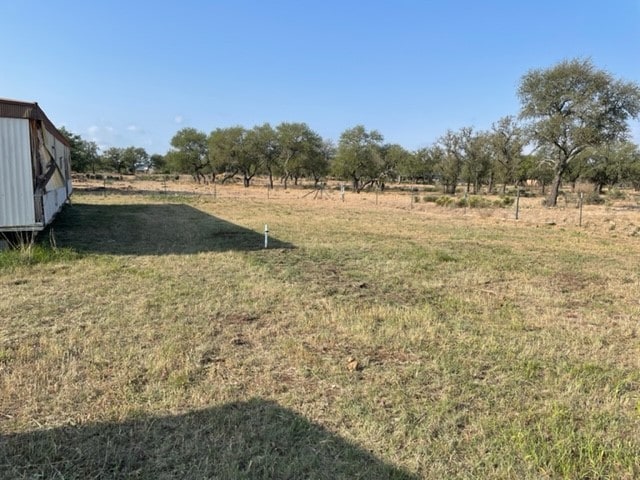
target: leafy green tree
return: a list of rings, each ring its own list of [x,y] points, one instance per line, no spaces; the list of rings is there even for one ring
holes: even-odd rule
[[[148,167],[149,160],[149,156],[145,149],[140,147],[135,147],[131,146],[121,150],[121,156],[122,168],[126,169],[128,172],[132,173],[139,167]]]
[[[320,135],[312,131],[307,139],[302,161],[302,171],[304,175],[314,179],[314,185],[317,189],[321,179],[327,175],[329,171],[330,162],[334,154],[335,148],[331,142],[327,142],[322,139]]]
[[[243,177],[243,183],[245,187],[249,187],[252,179],[260,170],[262,163],[262,153],[255,148],[255,143],[251,138],[256,134],[250,135],[251,132],[240,126],[219,128],[211,132],[209,139],[209,146],[214,166],[218,171],[225,171],[225,176],[223,181],[240,173]]]
[[[553,162],[546,160],[544,151],[539,151],[534,154],[523,155],[518,163],[518,167],[516,171],[516,183],[519,184],[530,181],[535,181],[540,187],[544,196],[546,187],[552,181],[554,177]]]
[[[71,166],[73,170],[80,173],[89,171],[90,170],[95,174],[96,167],[99,163],[99,157],[97,144],[95,142],[82,139],[80,135],[72,133],[62,126],[59,130],[62,135],[66,138],[70,145]]]
[[[273,176],[278,166],[278,162],[280,157],[280,147],[276,130],[273,129],[270,124],[266,123],[260,126],[256,126],[247,132],[246,141],[249,154],[255,156],[258,162],[261,163],[262,167],[267,174],[269,179],[269,188],[273,189]]]
[[[616,142],[611,142],[596,148],[590,150],[585,157],[584,166],[584,178],[593,183],[595,192],[602,193],[603,186],[615,186],[625,181],[632,180],[633,176],[633,172],[637,169],[636,165],[640,158],[640,154],[637,145],[629,141],[620,141]]]
[[[625,177],[624,180],[631,183],[636,191],[640,190],[640,148],[636,145],[634,150],[630,153],[630,157],[629,161],[626,165]]]
[[[473,133],[469,128],[469,134],[463,137],[463,146],[465,158],[462,169],[462,176],[467,185],[467,193],[472,185],[473,193],[476,194],[480,191],[480,187],[491,176],[491,149],[490,138],[488,134],[483,132]]]
[[[502,193],[505,194],[507,184],[515,184],[517,177],[517,173],[521,157],[526,140],[522,128],[517,124],[516,119],[512,116],[505,116],[492,125],[490,141],[491,145],[493,166],[492,170],[496,179],[502,183]]]
[[[386,179],[397,178],[402,168],[409,164],[413,157],[412,153],[406,150],[405,148],[398,144],[385,144],[381,149],[382,164],[381,172],[379,176],[381,180],[381,186],[384,185],[384,180]]]
[[[303,174],[306,163],[308,167],[309,156],[312,160],[320,158],[313,154],[315,149],[320,149],[321,139],[306,123],[293,123],[283,122],[276,127],[278,142],[280,146],[280,156],[279,165],[281,170],[284,187],[286,190],[288,180],[293,179],[296,184],[298,179]]]
[[[444,190],[444,193],[455,194],[465,161],[466,161],[467,143],[472,134],[472,129],[469,127],[465,127],[456,132],[449,130],[437,141],[437,145],[442,149],[442,155],[438,164],[438,174]]]
[[[208,145],[209,153],[213,168],[216,174],[224,174],[222,184],[239,173],[238,162],[242,152],[245,130],[243,127],[237,126],[236,127],[218,128],[210,133],[208,137]]]
[[[330,171],[332,162],[336,154],[336,148],[332,141],[328,139],[323,140],[318,136],[320,143],[317,148],[313,148],[311,155],[308,155],[304,163],[304,169],[307,174],[313,178],[315,187],[317,187],[321,179],[327,175]]]
[[[343,131],[340,137],[337,153],[333,165],[333,173],[340,178],[347,178],[351,180],[354,190],[359,193],[365,186],[375,181],[379,176],[382,170],[382,157],[381,152],[383,137],[377,130],[368,131],[361,125]]]
[[[563,175],[563,182],[570,184],[571,192],[575,192],[578,181],[583,178],[586,173],[587,168],[586,163],[586,156],[590,149],[587,149],[568,165]]]
[[[414,182],[418,181],[421,177],[421,169],[419,153],[427,149],[422,149],[419,151],[413,152],[409,152],[409,155],[405,156],[398,161],[396,168],[399,182],[406,180]]]
[[[547,206],[555,206],[563,176],[569,165],[577,160],[586,149],[599,146],[624,137],[628,131],[628,119],[637,117],[640,112],[640,87],[636,84],[615,79],[606,71],[597,69],[589,60],[565,60],[550,68],[531,70],[523,76],[518,91],[521,103],[520,117],[529,121],[531,138],[537,146],[548,146],[553,152],[552,156],[554,176],[547,202]]]
[[[116,147],[111,147],[104,151],[101,157],[101,162],[104,167],[112,171],[116,171],[120,175],[125,167],[125,164],[123,156],[123,149]]]
[[[182,173],[190,173],[198,183],[206,179],[206,173],[211,171],[211,163],[209,156],[207,137],[205,133],[193,128],[187,127],[178,131],[171,140],[171,145],[172,149],[166,154],[165,159],[170,170]]]
[[[157,172],[168,173],[168,169],[166,167],[166,160],[164,155],[158,154],[152,154],[149,159],[150,168]]]
[[[398,174],[401,179],[408,179],[416,182],[433,183],[437,175],[436,170],[442,156],[442,151],[440,147],[436,145],[422,148],[401,158],[397,166]]]

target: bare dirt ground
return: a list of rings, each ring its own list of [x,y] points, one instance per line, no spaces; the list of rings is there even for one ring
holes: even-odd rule
[[[576,192],[567,192],[558,199],[558,206],[554,208],[543,207],[544,195],[532,188],[526,197],[520,197],[517,221],[515,204],[507,207],[477,208],[441,207],[432,202],[425,201],[425,197],[441,196],[440,190],[430,186],[391,185],[383,192],[366,191],[356,194],[347,187],[343,196],[340,190],[341,182],[330,182],[322,190],[316,189],[310,181],[285,188],[277,181],[272,189],[267,189],[267,178],[254,179],[250,188],[244,188],[239,180],[225,183],[197,183],[190,176],[172,177],[168,179],[126,175],[106,179],[92,179],[78,175],[74,180],[74,191],[106,195],[122,193],[136,193],[161,196],[192,195],[214,198],[258,199],[274,201],[316,204],[322,208],[371,208],[395,210],[400,209],[436,217],[463,218],[468,222],[490,223],[513,222],[526,226],[553,228],[573,228],[610,237],[625,236],[640,236],[640,192],[627,191],[621,199],[607,199],[603,205],[583,205],[581,213],[579,206],[579,191],[583,192],[586,197],[592,186],[586,185],[577,188]],[[486,196],[496,200],[499,196]]]

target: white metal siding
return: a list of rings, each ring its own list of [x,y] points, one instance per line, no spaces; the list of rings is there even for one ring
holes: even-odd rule
[[[35,215],[33,185],[30,146],[29,119],[0,118],[0,228],[21,226],[30,227],[35,226]]]
[[[63,206],[67,199],[67,193],[66,186],[49,191],[43,196],[44,212],[44,224],[47,225],[53,220],[53,218]]]

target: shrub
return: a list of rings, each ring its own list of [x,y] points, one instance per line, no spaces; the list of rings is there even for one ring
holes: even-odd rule
[[[455,203],[458,207],[462,208],[466,207],[473,208],[487,208],[493,206],[493,203],[488,199],[484,197],[480,196],[470,196],[466,197],[462,197],[458,199]]]
[[[487,208],[492,206],[492,202],[488,199],[484,197],[478,196],[473,196],[468,198],[468,206],[471,208]]]
[[[512,205],[515,203],[515,199],[512,197],[508,196],[504,195],[506,196],[502,196],[494,201],[494,205],[497,207],[504,208]]]
[[[618,188],[613,187],[615,188],[611,188],[608,192],[608,198],[611,200],[621,200],[626,198],[626,194]]]
[[[445,207],[450,206],[454,203],[454,199],[452,197],[446,196],[443,195],[436,199],[435,203],[440,206]]]
[[[465,197],[460,197],[455,201],[455,205],[460,208],[465,208],[463,207],[469,206],[469,202],[467,198]]]
[[[437,203],[439,197],[438,197],[435,195],[427,195],[423,196],[423,201],[427,203]]]
[[[605,203],[605,199],[600,196],[597,192],[593,191],[584,196],[583,200],[585,204],[594,205],[600,205]]]

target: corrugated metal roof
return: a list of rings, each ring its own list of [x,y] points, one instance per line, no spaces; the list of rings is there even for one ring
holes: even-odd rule
[[[47,130],[59,140],[66,145],[69,146],[67,139],[60,133],[36,102],[27,102],[0,98],[0,117],[11,118],[33,119],[42,121],[46,126]]]

